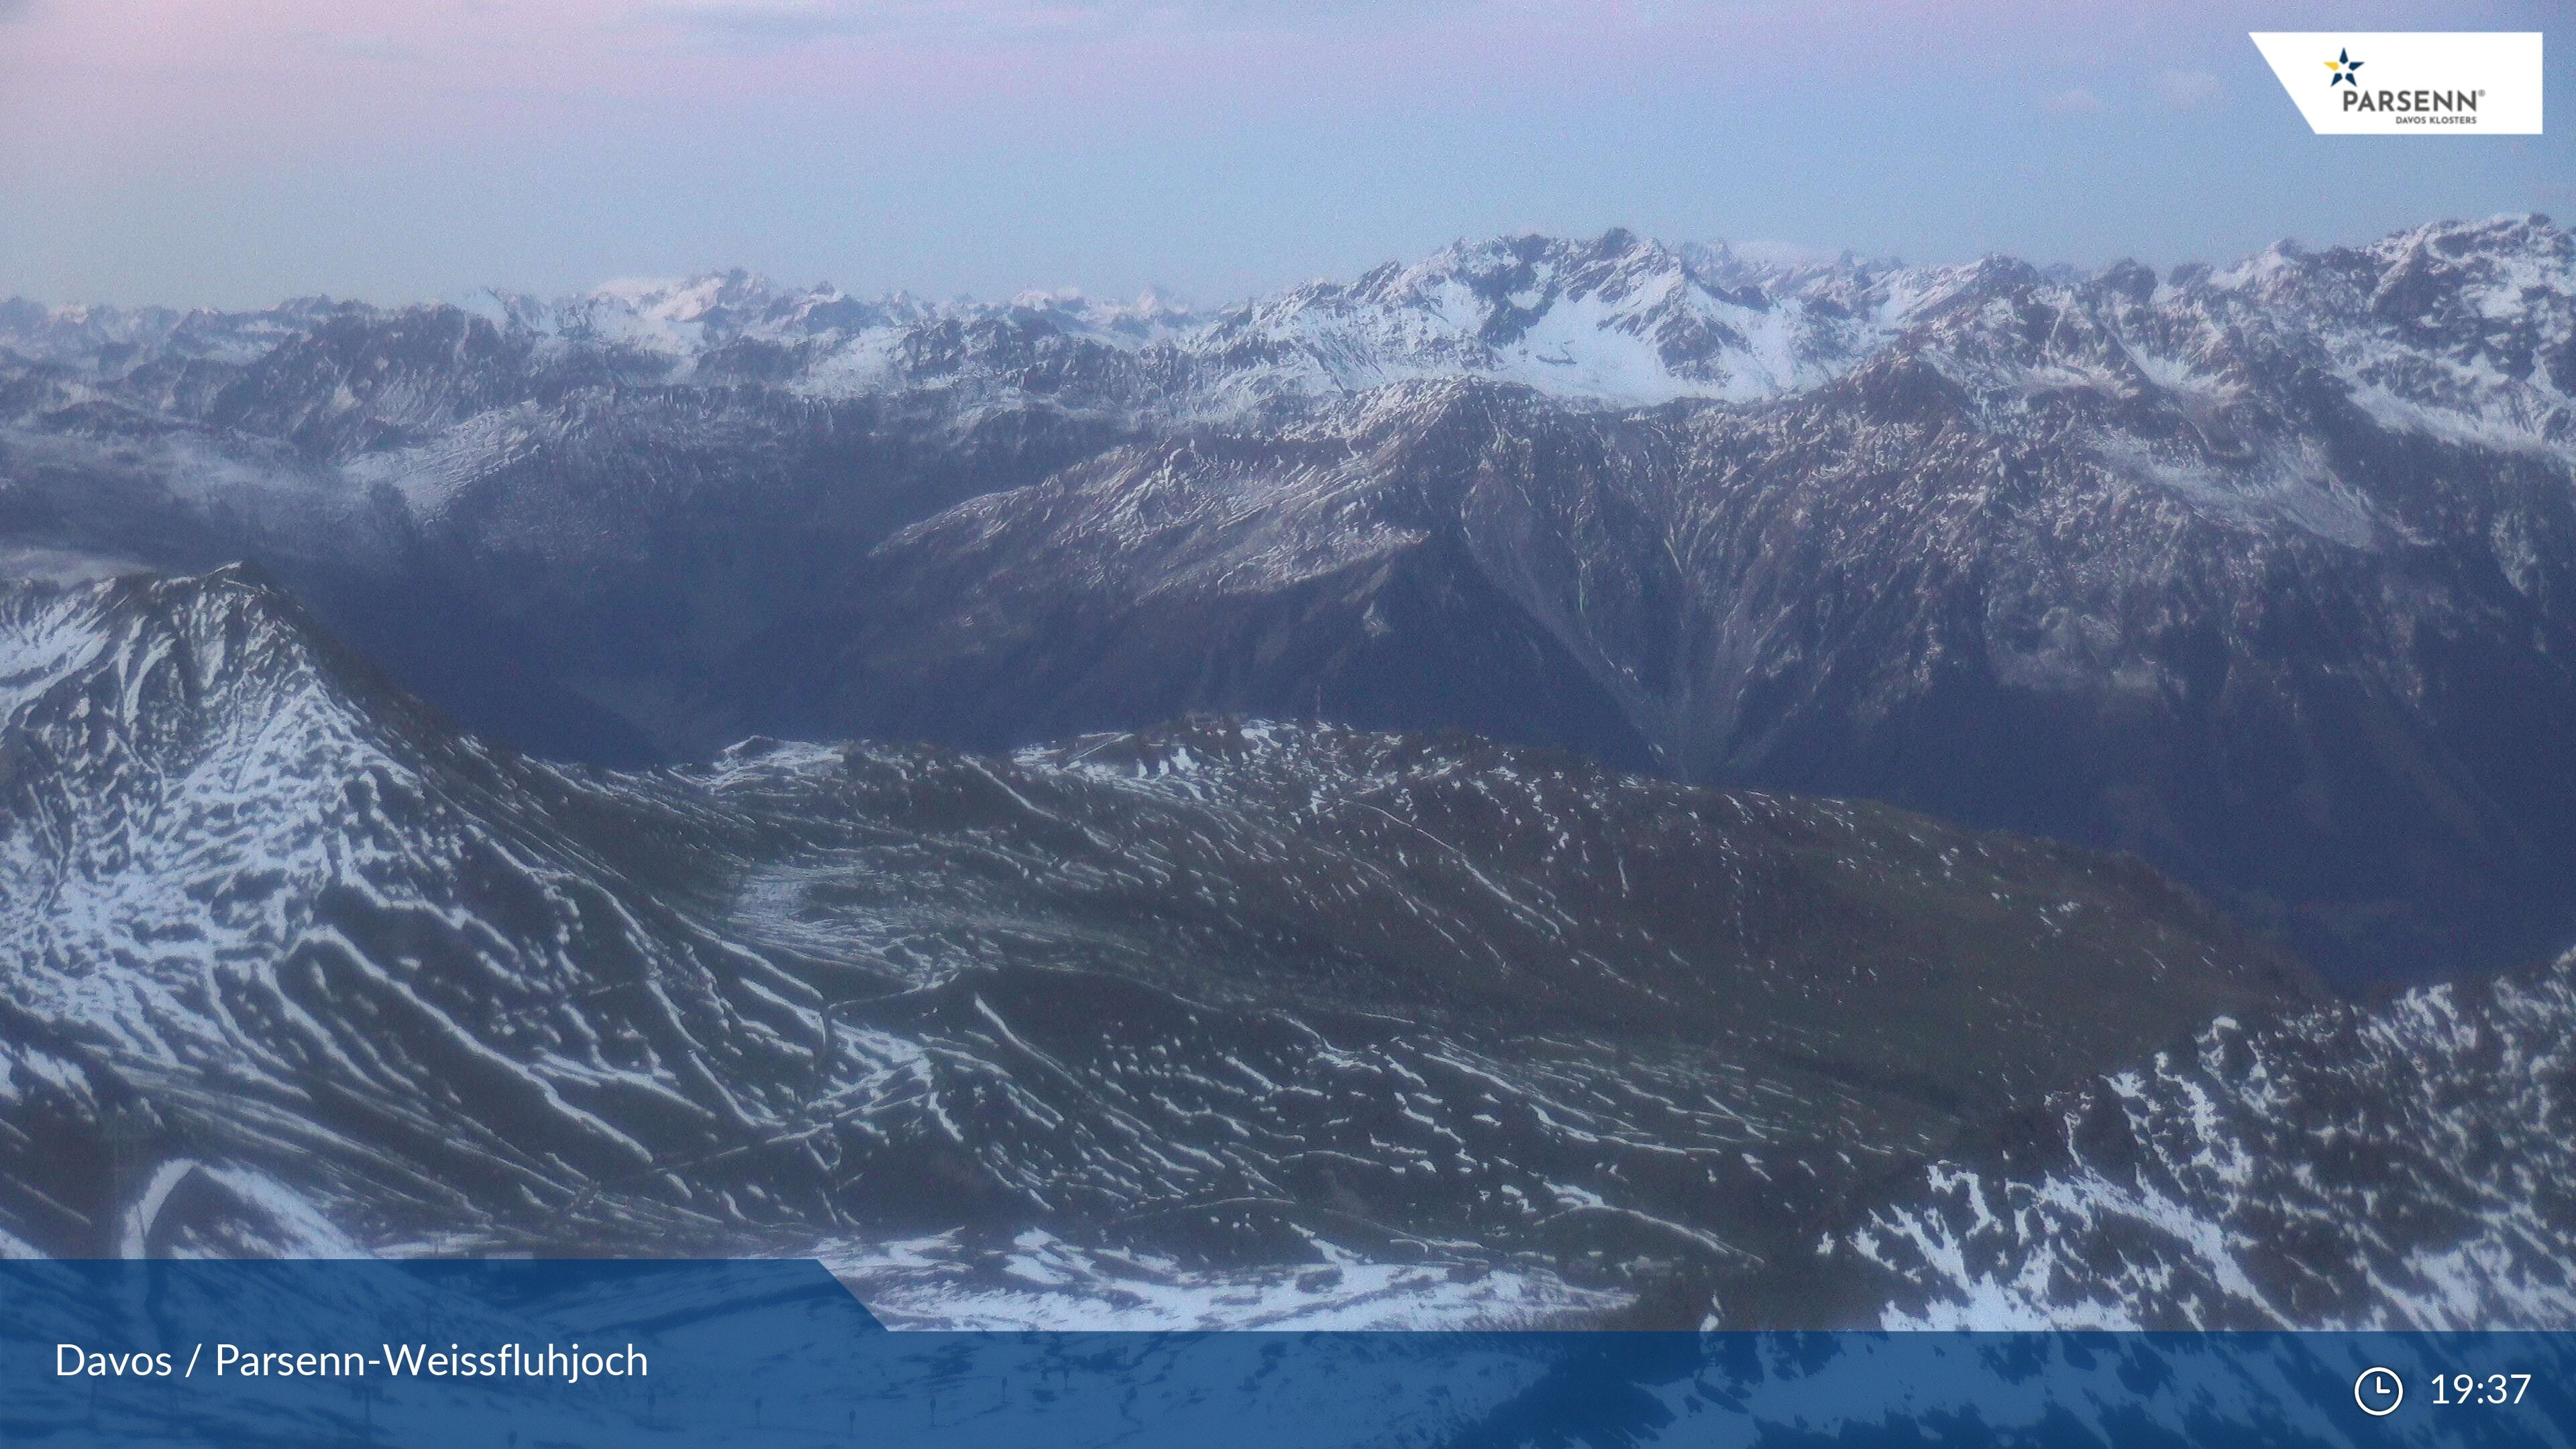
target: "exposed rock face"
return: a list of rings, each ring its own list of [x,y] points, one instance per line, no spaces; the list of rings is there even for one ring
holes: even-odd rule
[[[926,734],[987,744],[1213,706],[1318,714],[1401,728],[1451,720],[1696,779],[1850,793],[2149,855],[2347,972],[2421,973],[2431,962],[2532,957],[2570,931],[2576,779],[2564,740],[2576,718],[2576,482],[2564,372],[2571,320],[2567,238],[2543,227],[2427,232],[2365,254],[2269,255],[2234,271],[2150,289],[2132,272],[2071,284],[1991,263],[1908,302],[1906,328],[1848,375],[1757,408],[1688,404],[1621,414],[1463,380],[1389,389],[1285,432],[1136,445],[909,527],[851,570],[838,606],[760,640],[725,683],[740,694],[780,658],[799,658],[782,713],[834,730]]]

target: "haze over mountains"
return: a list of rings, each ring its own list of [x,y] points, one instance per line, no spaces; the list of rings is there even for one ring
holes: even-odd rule
[[[2433,225],[2354,250],[2276,249],[2222,270],[1766,261],[1633,238],[1510,238],[1206,313],[1038,296],[992,306],[778,290],[743,275],[396,310],[305,300],[253,315],[0,306],[0,938],[0,1246],[22,1251],[655,1250],[825,1252],[930,1322],[1034,1314],[1032,1284],[1162,1322],[1348,1312],[1411,1321],[1618,1313],[1749,1322],[2564,1323],[2576,1253],[2556,1197],[2567,946],[2576,930],[2576,240],[2537,217]],[[2388,979],[2453,982],[2370,1003],[2324,999]],[[2410,1143],[2355,1162],[2333,1146],[2356,1131]]]

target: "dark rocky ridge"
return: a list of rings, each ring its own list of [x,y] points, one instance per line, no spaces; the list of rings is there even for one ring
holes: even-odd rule
[[[2576,858],[2576,782],[2561,741],[2576,718],[2576,623],[2548,561],[2528,591],[2497,570],[2492,537],[2530,538],[2541,561],[2576,558],[2576,492],[2555,468],[2399,438],[2346,414],[2367,539],[2231,519],[2102,463],[2060,419],[2055,437],[1999,439],[1975,426],[1972,403],[1927,364],[1891,358],[1775,414],[1706,410],[1605,419],[1463,384],[1377,411],[1343,436],[1234,449],[1197,443],[1130,450],[907,529],[834,590],[853,603],[754,642],[715,693],[750,693],[780,659],[800,659],[776,713],[815,731],[956,738],[981,747],[1211,707],[1319,715],[1393,729],[1453,721],[1699,780],[1867,795],[1958,818],[2142,852],[2346,967],[2408,973],[2408,962],[2509,960],[2541,952],[2571,929],[2563,862]]]

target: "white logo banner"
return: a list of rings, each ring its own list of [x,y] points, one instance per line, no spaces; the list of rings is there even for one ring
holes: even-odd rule
[[[2251,33],[2251,38],[2317,134],[2485,135],[2542,133],[2542,36],[2540,32],[2300,33]]]

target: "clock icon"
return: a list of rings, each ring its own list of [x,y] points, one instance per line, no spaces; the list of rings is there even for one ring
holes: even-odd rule
[[[2364,1413],[2374,1417],[2383,1417],[2395,1411],[2403,1401],[2404,1385],[2399,1375],[2386,1367],[2372,1367],[2362,1372],[2355,1382],[2354,1395],[2357,1404]]]

